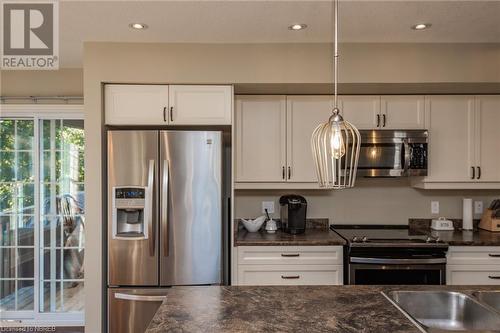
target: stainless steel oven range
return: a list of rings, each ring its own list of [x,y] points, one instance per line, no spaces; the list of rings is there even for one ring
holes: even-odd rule
[[[346,284],[360,285],[444,285],[446,281],[446,252],[449,246],[439,239],[424,235],[412,234],[405,225],[390,226],[384,225],[370,225],[366,226],[356,225],[333,225],[330,227],[347,241],[344,252],[344,280]]]

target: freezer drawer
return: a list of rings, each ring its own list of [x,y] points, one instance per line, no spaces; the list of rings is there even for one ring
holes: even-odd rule
[[[138,289],[122,288],[113,288],[108,290],[108,333],[139,333],[144,332],[164,299],[169,289],[161,288]]]

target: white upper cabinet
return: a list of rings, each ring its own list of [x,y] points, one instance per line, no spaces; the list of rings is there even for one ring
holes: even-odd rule
[[[396,95],[392,96],[381,96],[381,118],[379,128],[386,129],[425,129],[425,101],[424,96],[415,96]]]
[[[500,96],[476,96],[475,101],[475,130],[476,134],[475,153],[476,177],[479,182],[500,182]]]
[[[287,96],[287,181],[298,182],[309,182],[313,183],[317,181],[314,162],[311,147],[311,138],[313,130],[320,124],[326,122],[331,114],[333,104],[333,100],[331,96]]]
[[[236,182],[284,182],[286,177],[286,96],[237,96],[235,101],[236,105],[235,114],[235,153],[236,173],[235,178]]]
[[[232,86],[204,85],[170,85],[169,88],[169,115],[171,124],[180,125],[194,125],[198,124],[209,125],[231,125],[232,103]]]
[[[429,156],[428,175],[427,180],[436,181],[458,182],[471,181],[473,172],[472,167],[474,166],[473,143],[474,136],[473,129],[473,97],[469,96],[430,96],[427,103],[430,110],[429,133]]]
[[[126,85],[124,84],[114,85],[109,84],[105,86],[105,123],[112,125],[150,125],[167,124],[168,120],[165,115],[168,107],[168,85]]]
[[[343,117],[359,129],[372,129],[377,128],[381,125],[380,104],[380,96],[340,96],[339,106]]]
[[[341,96],[339,104],[344,118],[353,124],[359,129],[425,129],[425,109],[424,96],[402,95],[391,95],[389,96]]]
[[[111,125],[230,125],[232,112],[232,97],[233,93],[232,86],[188,85],[140,85],[118,84],[107,84],[105,88],[105,123]]]

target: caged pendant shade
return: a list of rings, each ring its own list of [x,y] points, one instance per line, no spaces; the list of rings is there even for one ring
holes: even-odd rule
[[[334,106],[332,114],[326,122],[318,126],[313,132],[311,139],[311,146],[316,168],[316,172],[319,186],[322,188],[341,189],[354,187],[356,178],[360,147],[360,134],[356,127],[347,121],[341,116],[338,104],[338,0],[334,0]]]

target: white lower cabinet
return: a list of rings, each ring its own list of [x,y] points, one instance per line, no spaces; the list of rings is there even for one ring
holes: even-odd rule
[[[343,284],[343,250],[341,246],[242,246],[237,248],[237,274],[236,285],[339,285]]]
[[[446,275],[447,285],[500,285],[500,246],[489,247],[471,246],[453,246],[449,248],[447,258],[447,270]]]

